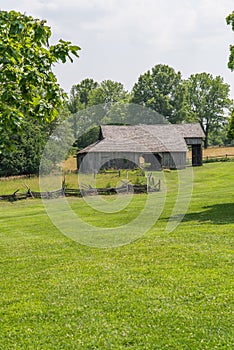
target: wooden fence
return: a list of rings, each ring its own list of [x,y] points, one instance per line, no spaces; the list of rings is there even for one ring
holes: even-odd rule
[[[203,156],[202,160],[204,162],[202,163],[218,162],[233,161],[234,159],[234,154],[225,154],[223,155],[206,156]],[[190,158],[187,158],[188,162],[188,164],[191,164],[192,162],[192,157],[188,157]]]
[[[203,162],[209,162],[222,161],[226,161],[234,159],[234,154],[224,154],[226,155],[214,156],[204,156],[203,158]]]
[[[65,186],[58,190],[52,191],[43,192],[39,192],[31,191],[29,187],[27,193],[18,193],[20,190],[16,190],[13,194],[4,195],[0,195],[0,200],[5,200],[11,202],[28,198],[34,198],[49,199],[58,198],[64,196],[68,197],[73,196],[80,197],[94,195],[108,195],[122,193],[141,193],[156,192],[160,191],[161,185],[160,179],[157,184],[148,184],[143,185],[139,184],[133,185],[129,183],[124,183],[121,187],[99,188],[94,188],[90,186],[83,185],[80,189],[74,189],[66,188]]]

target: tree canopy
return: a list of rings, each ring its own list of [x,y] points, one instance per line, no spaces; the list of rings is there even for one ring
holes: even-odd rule
[[[62,120],[63,129],[61,134],[63,138],[57,134],[53,144],[53,153],[47,156],[47,162],[43,164],[43,172],[49,171],[57,166],[67,155],[64,156],[63,149],[65,148],[64,139],[71,141],[71,146],[73,139],[72,129],[69,122],[63,123],[68,119],[69,111],[65,108],[59,109],[59,116],[52,121],[46,123],[42,120],[26,116],[23,119],[21,123],[21,128],[17,132],[13,130],[11,131],[7,130],[2,133],[2,138],[9,137],[10,141],[9,147],[5,147],[0,154],[0,176],[25,175],[38,174],[42,155],[45,147],[51,135],[59,126]]]
[[[83,109],[97,105],[102,105],[106,112],[108,112],[113,104],[121,101],[128,102],[129,96],[122,83],[109,80],[105,80],[100,83],[97,82],[92,79],[89,78],[82,80],[79,84],[73,85],[70,93],[69,108],[71,113],[75,113]]]
[[[76,113],[80,110],[84,109],[88,107],[90,103],[90,95],[91,91],[97,88],[99,84],[95,81],[93,79],[87,78],[75,85],[72,86],[70,93],[70,97],[68,105],[69,109],[72,113]]]
[[[180,72],[176,72],[173,68],[167,65],[159,64],[155,66],[150,70],[145,73],[139,77],[137,83],[134,85],[132,93],[133,93],[132,102],[152,109],[166,117],[169,121],[173,123],[180,122],[184,114],[183,109],[183,95],[182,78]]]
[[[98,114],[102,123],[107,124],[116,123],[125,124],[131,113],[131,108],[125,104],[132,101],[134,106],[137,104],[147,107],[154,111],[159,112],[153,114],[147,120],[152,123],[161,121],[160,114],[172,123],[191,122],[200,122],[205,134],[205,147],[208,147],[208,140],[213,144],[222,144],[228,142],[226,135],[227,131],[228,119],[229,110],[232,102],[229,98],[230,87],[219,77],[214,77],[210,74],[206,73],[201,73],[192,75],[186,80],[182,79],[181,73],[166,65],[159,64],[140,76],[131,93],[127,92],[122,84],[114,81],[108,80],[98,83],[91,79],[85,79],[78,84],[73,86],[71,92],[69,106],[71,113],[82,111],[79,120],[74,119],[74,123],[85,125],[85,120],[92,118],[92,112],[88,111],[86,116],[84,109],[88,107],[96,106],[95,112],[93,118]],[[138,114],[135,107],[132,122],[140,122],[146,115],[142,116],[142,111]],[[96,141],[96,132],[90,132],[87,136],[92,142]],[[84,143],[83,137],[81,141],[77,143],[81,148]],[[80,125],[74,125],[74,130],[78,130]],[[94,134],[95,138],[91,139]]]
[[[52,120],[58,115],[58,109],[63,103],[65,94],[62,91],[52,70],[53,65],[57,62],[65,63],[68,58],[72,62],[72,55],[78,56],[79,47],[61,39],[56,45],[50,45],[49,40],[51,36],[51,29],[46,24],[45,20],[34,19],[33,17],[13,11],[0,11],[0,117],[0,136],[2,131],[11,130],[17,130],[20,126],[23,119],[26,116],[30,118],[48,121]],[[0,146],[3,146],[5,140],[0,137]]]
[[[229,120],[229,125],[227,135],[229,139],[234,140],[234,111],[232,111],[231,116],[231,118]]]
[[[88,78],[75,85],[73,85],[70,93],[70,97],[68,105],[70,112],[74,114],[74,116],[71,120],[73,127],[74,135],[77,139],[76,145],[78,148],[82,148],[93,142],[97,141],[98,135],[99,135],[98,128],[92,127],[95,126],[98,118],[98,123],[108,124],[117,119],[113,115],[114,111],[118,108],[118,115],[122,117],[123,111],[119,108],[119,103],[121,106],[129,101],[129,95],[122,83],[110,80],[105,80],[100,83]],[[89,126],[87,132],[78,137],[80,129],[84,130],[87,123]],[[75,115],[79,111],[79,118]]]
[[[47,139],[49,136],[49,130],[38,120],[33,119],[26,117],[22,120],[21,131],[17,133],[13,132],[9,134],[8,130],[8,134],[11,140],[11,144],[10,148],[4,148],[0,155],[0,176],[23,175],[34,174],[38,174],[40,162],[40,158],[43,152]],[[5,138],[5,132],[1,135]]]
[[[234,46],[232,43],[230,46],[230,54],[228,64],[228,68],[232,70],[233,72],[234,68]],[[232,30],[234,31],[234,11],[226,17],[226,20],[227,24],[232,26]]]
[[[89,105],[91,106],[101,104],[103,104],[105,108],[107,111],[109,110],[111,105],[115,103],[120,101],[124,101],[127,102],[128,100],[128,95],[124,88],[123,84],[119,82],[117,82],[110,80],[105,80],[101,82],[101,83],[97,88],[92,90],[90,93],[90,101]]]
[[[234,139],[234,113],[233,111],[230,119],[228,133],[227,135],[229,139]],[[234,45],[230,45],[230,54],[228,64],[228,68],[232,70],[233,72],[234,68]],[[226,20],[227,24],[232,26],[232,30],[234,31],[234,11],[226,17]]]
[[[227,123],[227,116],[231,103],[229,96],[230,89],[229,85],[224,83],[222,78],[218,76],[214,78],[211,74],[205,73],[197,73],[199,74],[191,75],[184,83],[186,86],[186,91],[187,105],[189,108],[190,117],[189,118],[190,121],[195,121],[199,122],[202,127],[205,134],[205,138],[204,145],[206,149],[208,145],[208,137],[211,132],[217,132],[221,128]]]

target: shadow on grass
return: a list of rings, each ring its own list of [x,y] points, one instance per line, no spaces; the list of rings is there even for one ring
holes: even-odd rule
[[[216,224],[225,224],[234,223],[234,203],[224,203],[220,204],[216,204],[211,206],[206,206],[202,207],[203,210],[199,212],[186,214],[183,219],[182,221],[185,222],[193,221],[204,222],[208,222]]]

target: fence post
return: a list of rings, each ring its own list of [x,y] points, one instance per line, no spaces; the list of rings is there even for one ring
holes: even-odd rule
[[[128,193],[128,171],[126,171],[126,180],[127,186],[126,184],[127,191]]]
[[[62,182],[62,195],[65,196],[66,184],[66,180],[64,175],[64,178]]]

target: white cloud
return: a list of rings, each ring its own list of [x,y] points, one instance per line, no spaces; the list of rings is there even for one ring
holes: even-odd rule
[[[233,9],[233,0],[227,0],[92,0],[26,0],[18,1],[1,0],[1,7],[8,10],[12,8],[40,18],[45,18],[52,29],[54,42],[61,37],[66,40],[70,40],[82,47],[81,58],[72,65],[61,65],[56,71],[63,86],[67,90],[75,83],[87,76],[92,76],[98,80],[109,78],[121,81],[130,87],[140,74],[158,63],[165,63],[169,64],[186,75],[200,71],[209,71],[215,75],[222,75],[231,83],[233,79],[226,66],[229,53],[229,44],[234,41],[234,33],[226,26],[225,18]]]

